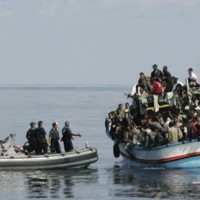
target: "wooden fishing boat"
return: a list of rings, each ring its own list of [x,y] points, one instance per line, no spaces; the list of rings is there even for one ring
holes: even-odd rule
[[[191,139],[187,138],[186,140],[173,143],[163,144],[156,146],[144,147],[142,144],[124,143],[123,140],[117,139],[112,136],[108,130],[108,127],[106,127],[106,133],[114,142],[113,149],[113,153],[115,157],[123,156],[128,162],[131,166],[138,167],[147,167],[182,168],[193,168],[200,167],[200,143],[199,138]],[[174,109],[170,107],[171,95],[170,98],[166,100],[161,97],[161,101],[159,101],[159,110],[169,109]],[[132,105],[134,110],[135,118],[137,119],[140,107],[142,107],[133,99]],[[148,99],[147,107],[145,108],[146,112],[150,111],[152,112],[155,110],[153,104],[153,99],[150,95],[150,102]],[[190,92],[189,98],[195,92]],[[189,87],[187,84],[187,86],[189,92]],[[188,104],[188,111],[190,107]],[[133,93],[135,93],[135,88]]]
[[[127,144],[114,144],[119,147],[119,151],[122,156],[127,159],[131,161],[133,166],[138,167],[154,167],[175,168],[191,168],[200,167],[200,142],[195,139],[191,141],[185,141],[184,143],[180,142],[175,143],[156,147],[152,147],[151,149],[146,149],[142,147],[137,145],[133,145],[127,146]]]

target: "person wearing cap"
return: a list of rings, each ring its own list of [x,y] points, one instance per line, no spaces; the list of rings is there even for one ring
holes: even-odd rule
[[[36,123],[35,122],[31,122],[30,125],[30,129],[27,131],[26,136],[27,139],[29,144],[28,151],[29,152],[31,152],[35,150],[35,148],[37,141],[35,136],[35,132],[36,126],[35,128]]]
[[[59,123],[55,122],[52,124],[52,128],[49,133],[50,146],[51,152],[61,153],[61,150],[59,142],[60,136],[59,138],[58,124]]]
[[[74,149],[72,141],[73,140],[73,136],[77,136],[81,137],[81,134],[77,133],[73,133],[70,128],[70,122],[68,121],[66,121],[64,126],[62,130],[62,136],[63,134],[62,140],[64,144],[65,153],[66,152],[68,152]]]
[[[48,145],[47,140],[47,135],[45,130],[43,126],[43,121],[39,121],[38,124],[38,126],[35,131],[35,135],[37,140],[37,143],[35,149],[37,155],[43,154],[47,154],[48,151],[47,150]]]

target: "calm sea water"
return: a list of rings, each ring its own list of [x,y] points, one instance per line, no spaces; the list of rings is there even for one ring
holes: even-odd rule
[[[17,134],[16,143],[22,145],[26,142],[25,137],[30,121],[35,121],[44,120],[46,132],[49,132],[53,121],[58,121],[60,131],[66,119],[71,121],[73,132],[79,132],[84,136],[81,138],[75,138],[74,147],[83,147],[87,140],[91,146],[97,147],[99,154],[99,160],[87,169],[54,170],[38,171],[0,171],[0,188],[1,194],[0,199],[6,200],[9,199],[65,199],[104,200],[117,199],[117,200],[126,199],[200,199],[200,169],[175,170],[157,169],[136,169],[128,167],[122,158],[114,159],[112,152],[112,142],[106,135],[104,129],[104,120],[108,112],[115,109],[119,103],[124,103],[128,100],[124,97],[124,92],[129,92],[130,88],[125,86],[106,86],[88,87],[84,86],[58,87],[59,86],[17,87],[6,86],[0,88],[0,135],[1,139],[5,138],[8,134],[13,133]]]

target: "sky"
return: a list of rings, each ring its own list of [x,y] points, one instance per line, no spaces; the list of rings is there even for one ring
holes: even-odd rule
[[[16,0],[0,0],[0,85],[9,84],[67,84],[87,85],[118,84],[132,84],[137,82],[140,72],[144,72],[147,76],[151,73],[153,64],[157,64],[161,70],[164,65],[168,66],[169,71],[183,81],[188,77],[188,68],[192,67],[195,73],[199,76],[200,72],[200,1],[198,0]]]

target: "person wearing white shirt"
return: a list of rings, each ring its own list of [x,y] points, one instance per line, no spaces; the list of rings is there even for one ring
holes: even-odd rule
[[[197,81],[197,75],[194,73],[192,68],[189,68],[188,70],[189,76],[188,81],[189,83],[193,80]]]

